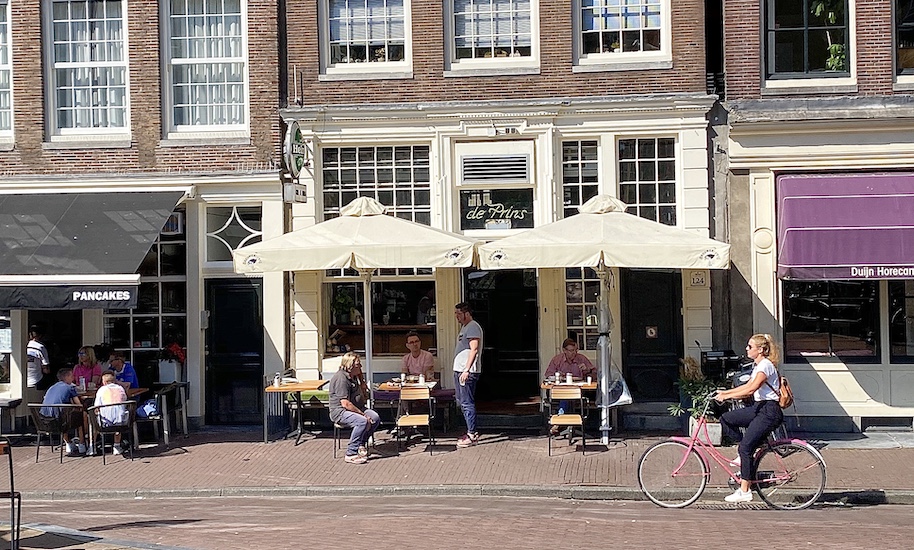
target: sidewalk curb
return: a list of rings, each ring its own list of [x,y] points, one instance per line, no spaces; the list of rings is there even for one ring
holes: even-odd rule
[[[550,498],[577,500],[647,501],[639,488],[578,485],[533,486],[527,485],[472,484],[468,485],[409,485],[363,486],[241,487],[208,488],[119,490],[76,490],[26,491],[22,493],[24,500],[64,500],[105,499],[109,500],[134,499],[204,498],[229,497],[327,497],[350,496],[472,496]],[[914,505],[914,490],[875,490],[829,489],[820,499],[820,503],[839,505],[875,505],[879,504]],[[704,498],[728,494],[729,490],[725,488],[709,488],[705,493]]]

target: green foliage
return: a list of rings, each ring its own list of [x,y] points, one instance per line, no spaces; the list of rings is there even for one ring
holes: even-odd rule
[[[828,24],[834,25],[838,20],[840,14],[843,13],[844,5],[844,0],[813,0],[810,4],[810,12],[816,17],[825,19]]]
[[[680,416],[687,412],[694,418],[700,417],[708,401],[708,396],[717,389],[717,384],[711,380],[703,379],[689,379],[682,378],[676,383],[680,389],[683,396],[691,401],[692,405],[688,408],[682,403],[675,404],[668,407],[668,412],[673,416]]]
[[[830,71],[846,71],[847,64],[846,51],[844,44],[835,43],[828,46],[829,56],[826,61],[826,69]]]

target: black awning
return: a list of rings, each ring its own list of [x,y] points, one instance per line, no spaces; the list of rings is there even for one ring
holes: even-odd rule
[[[155,192],[116,192],[0,195],[0,309],[73,309],[130,307],[136,303],[136,283],[124,285],[126,275],[133,275],[185,191],[159,191]]]

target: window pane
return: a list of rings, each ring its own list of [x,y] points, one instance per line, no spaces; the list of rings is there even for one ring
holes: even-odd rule
[[[888,282],[889,294],[889,305],[890,361],[895,362],[914,362],[914,281],[892,281]]]

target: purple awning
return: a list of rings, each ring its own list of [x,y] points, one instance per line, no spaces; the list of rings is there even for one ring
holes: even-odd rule
[[[914,173],[886,173],[881,174],[809,175],[781,175],[777,181],[778,203],[778,277],[806,280],[841,279],[897,279],[914,278]]]

